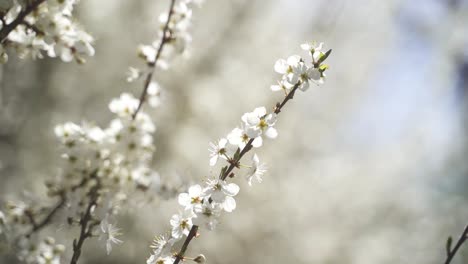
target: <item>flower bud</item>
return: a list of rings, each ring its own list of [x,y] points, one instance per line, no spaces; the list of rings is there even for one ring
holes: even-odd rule
[[[193,259],[194,262],[200,263],[204,263],[206,262],[206,258],[203,254],[199,254],[196,258]]]

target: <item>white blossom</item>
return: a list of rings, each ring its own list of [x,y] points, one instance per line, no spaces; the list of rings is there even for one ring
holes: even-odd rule
[[[236,207],[236,202],[233,197],[237,195],[239,191],[239,186],[234,183],[228,183],[223,180],[218,179],[214,180],[208,180],[207,185],[204,191],[206,195],[210,197],[213,201],[220,204],[223,209],[227,212],[232,212]]]
[[[174,263],[175,259],[173,256],[159,257],[154,256],[156,255],[151,255],[149,259],[147,260],[147,264],[170,264]]]
[[[249,138],[255,138],[260,136],[263,134],[270,138],[276,138],[278,134],[276,130],[273,126],[275,125],[276,121],[276,114],[270,114],[266,115],[266,111],[265,107],[261,107],[254,109],[254,111],[249,113],[245,113],[241,118],[244,123],[245,127],[245,132]]]
[[[141,73],[143,73],[138,69],[133,67],[129,67],[129,68],[127,72],[127,79],[126,77],[127,82],[132,82],[137,79],[141,77]]]
[[[201,226],[205,226],[208,230],[214,230],[218,224],[219,222],[219,218],[223,209],[221,205],[215,202],[211,202],[211,204],[208,200],[204,200],[202,206],[201,212],[199,213],[197,218],[195,220],[196,223]]]
[[[309,42],[307,43],[301,44],[301,48],[309,52],[313,60],[313,63],[317,62],[321,55],[322,56],[324,53],[322,51],[324,43],[322,42],[318,43],[314,42]]]
[[[228,158],[232,158],[232,156],[235,152],[237,147],[230,144],[229,143],[227,139],[223,138],[222,138],[216,143],[209,142],[210,148],[209,147],[210,156],[210,160],[209,162],[210,166],[215,166],[219,158],[221,158],[227,160]]]
[[[109,255],[112,249],[112,244],[117,244],[117,245],[122,243],[124,242],[116,237],[120,235],[121,235],[120,230],[120,229],[115,226],[114,225],[109,223],[107,217],[105,219],[101,221],[101,234],[100,239],[104,239],[106,244],[106,251],[108,255]]]
[[[242,150],[249,141],[250,139],[246,132],[245,131],[242,127],[244,127],[244,125],[242,125],[241,128],[234,128],[227,136],[227,138],[230,144],[237,146]],[[259,136],[253,139],[252,146],[256,148],[261,147],[263,143],[262,137],[260,136]]]
[[[192,218],[196,217],[196,216],[192,210],[183,210],[182,212],[173,215],[170,221],[170,223],[172,227],[172,237],[176,239],[180,239],[183,235],[187,236],[193,224],[192,222]]]
[[[258,158],[257,154],[254,154],[252,158],[252,162],[248,171],[246,175],[246,178],[250,187],[252,184],[252,179],[258,180],[256,181],[260,183],[261,183],[263,174],[266,172],[266,165],[264,164],[260,164],[259,158]]]
[[[139,100],[137,99],[132,95],[128,93],[125,93],[121,94],[120,98],[112,100],[109,105],[109,109],[114,113],[121,117],[130,117],[136,110],[138,106],[139,102]]]
[[[155,237],[151,246],[149,247],[153,249],[153,254],[151,255],[155,257],[152,259],[156,259],[159,257],[163,255],[170,254],[171,247],[172,247],[175,241],[175,240],[165,235],[162,235]]]
[[[197,213],[201,212],[202,208],[203,196],[203,191],[201,186],[197,184],[198,185],[193,185],[189,188],[188,193],[183,193],[179,194],[178,200],[179,204],[185,207],[185,210],[193,210],[193,212]]]

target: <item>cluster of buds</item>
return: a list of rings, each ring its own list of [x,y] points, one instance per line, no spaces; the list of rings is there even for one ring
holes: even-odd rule
[[[224,212],[232,212],[236,207],[235,197],[239,192],[240,188],[236,183],[228,183],[228,179],[235,177],[234,169],[245,169],[244,176],[250,186],[254,180],[261,182],[266,170],[265,164],[261,163],[257,154],[252,154],[250,164],[240,164],[242,157],[252,149],[261,147],[263,143],[263,136],[273,139],[277,137],[278,133],[275,127],[277,116],[286,102],[292,99],[297,89],[304,91],[309,88],[309,83],[320,84],[324,83],[325,71],[328,67],[323,63],[332,51],[322,52],[323,44],[308,43],[300,46],[309,52],[311,59],[310,63],[297,55],[291,56],[286,60],[280,59],[275,64],[275,70],[283,75],[277,85],[272,86],[272,90],[284,90],[285,94],[284,100],[276,105],[272,113],[267,113],[266,107],[259,107],[250,112],[244,114],[241,118],[241,126],[235,128],[225,137],[214,143],[210,143],[210,166],[220,166],[220,173],[207,180],[203,185],[196,184],[189,187],[188,192],[179,194],[178,201],[181,207],[180,211],[170,219],[171,231],[167,235],[157,236],[152,246],[153,251],[146,264],[175,263],[188,258],[183,256],[190,240],[198,234],[198,227],[203,227],[209,230],[214,230]],[[177,242],[186,238],[180,250],[176,250]]]
[[[60,57],[62,61],[68,62],[74,60],[80,63],[85,62],[85,56],[94,56],[94,48],[92,47],[93,37],[86,32],[73,20],[72,13],[74,7],[78,0],[45,0],[19,1],[15,0],[9,8],[0,14],[0,61],[4,63],[8,60],[8,49],[14,49],[20,58],[42,58],[46,54],[51,57]]]

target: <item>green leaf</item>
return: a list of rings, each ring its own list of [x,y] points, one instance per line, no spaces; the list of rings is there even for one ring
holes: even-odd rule
[[[239,159],[240,153],[240,148],[237,148],[237,149],[233,157],[233,159],[237,161]]]
[[[450,255],[452,250],[451,246],[452,244],[452,238],[453,237],[449,236],[446,243],[446,251],[447,255]]]
[[[322,55],[321,55],[316,64],[320,65],[322,62],[326,60],[331,53],[332,51],[332,49],[329,50]]]
[[[224,166],[224,168],[223,166],[220,172],[219,178],[222,179],[222,177],[223,177],[225,173],[228,168],[228,166]]]
[[[321,64],[319,67],[319,71],[322,72],[323,72],[328,69],[329,69],[329,66],[326,64]]]

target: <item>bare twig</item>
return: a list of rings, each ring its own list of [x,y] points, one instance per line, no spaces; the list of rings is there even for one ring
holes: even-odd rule
[[[189,244],[192,239],[197,236],[198,228],[198,226],[197,225],[193,225],[187,237],[182,246],[180,251],[176,256],[176,258],[173,264],[177,264],[182,260],[184,259],[184,256],[188,247]]]
[[[447,255],[446,259],[444,263],[447,264],[451,263],[452,260],[455,256],[460,247],[461,247],[468,238],[468,225],[467,225],[464,230],[459,239],[453,248],[452,250],[451,245],[451,237],[449,237],[449,240],[447,241],[447,245],[446,252],[447,250]]]
[[[149,62],[148,65],[149,69],[144,82],[144,87],[139,99],[139,104],[137,108],[131,117],[134,119],[140,110],[146,99],[147,91],[152,79],[155,72],[155,68],[164,48],[165,44],[171,39],[169,26],[172,15],[174,12],[174,8],[176,0],[171,0],[166,23],[165,24],[163,30],[161,43],[160,43],[156,53],[154,61]]]
[[[21,11],[15,19],[10,23],[4,26],[0,31],[0,44],[4,42],[7,38],[10,33],[19,25],[22,24],[26,16],[33,12],[38,6],[44,2],[46,1],[44,0],[35,0],[30,3],[25,9]]]

